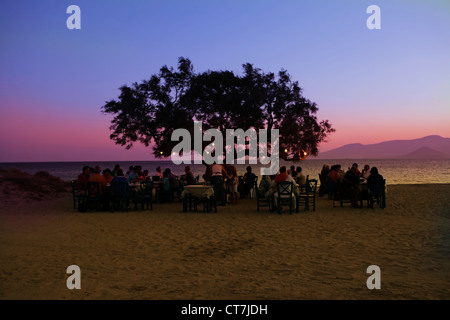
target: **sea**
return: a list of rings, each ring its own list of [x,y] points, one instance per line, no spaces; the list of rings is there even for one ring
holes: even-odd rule
[[[450,183],[450,160],[446,159],[427,160],[403,159],[363,159],[365,160],[337,159],[332,160],[326,159],[307,159],[297,163],[280,161],[280,166],[301,166],[304,174],[312,178],[319,179],[319,174],[324,164],[332,165],[336,164],[340,164],[344,170],[349,167],[354,163],[357,163],[361,171],[366,163],[371,167],[377,167],[380,174],[385,178],[388,185],[399,184],[418,184],[441,183]],[[150,176],[156,175],[156,169],[159,165],[162,169],[170,168],[173,174],[178,175],[184,174],[184,168],[186,164],[175,165],[172,161],[98,161],[94,162],[90,161],[82,162],[14,162],[0,163],[0,168],[5,169],[15,168],[33,174],[43,171],[67,181],[75,180],[81,172],[83,166],[87,165],[91,167],[99,165],[104,169],[108,168],[112,170],[116,164],[120,165],[124,172],[128,172],[128,167],[138,165],[142,166],[143,170],[148,169]],[[251,166],[253,171],[257,176],[261,176],[260,169],[264,165],[247,163],[245,164],[234,164],[240,176],[246,172],[246,167]],[[201,164],[189,164],[195,176],[199,175],[202,182],[202,176],[205,172],[205,166]]]

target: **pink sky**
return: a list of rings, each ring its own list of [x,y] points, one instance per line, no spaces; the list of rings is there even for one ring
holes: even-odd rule
[[[109,117],[101,114],[101,108],[107,100],[116,99],[121,86],[148,79],[164,65],[175,67],[180,56],[191,59],[196,73],[211,70],[230,70],[238,74],[242,72],[242,64],[251,63],[265,72],[278,72],[284,68],[303,89],[303,95],[318,105],[318,120],[328,120],[336,130],[320,148],[323,152],[350,143],[372,144],[388,140],[415,139],[429,135],[450,136],[450,5],[448,1],[404,1],[376,0],[381,12],[381,30],[370,30],[365,23],[369,17],[366,10],[371,3],[358,0],[340,1],[199,1],[194,4],[187,1],[120,1],[108,2],[79,0],[83,17],[81,30],[69,30],[66,24],[68,3],[49,1],[32,2],[8,1],[2,4],[0,23],[0,162],[152,160],[151,149],[138,145],[131,150],[115,145],[109,138]]]
[[[151,148],[147,148],[137,143],[130,151],[122,147],[114,144],[109,138],[109,117],[99,114],[62,114],[55,114],[50,117],[40,108],[30,108],[15,106],[8,109],[0,121],[1,128],[0,144],[2,148],[1,162],[53,161],[103,161],[152,160]],[[413,139],[435,134],[450,138],[450,131],[445,118],[438,119],[433,126],[427,127],[419,125],[422,120],[410,120],[402,122],[387,119],[380,123],[380,127],[373,130],[362,121],[357,123],[351,117],[329,118],[338,131],[329,136],[329,142],[322,144],[320,151],[326,151],[350,143],[372,144],[388,140]]]

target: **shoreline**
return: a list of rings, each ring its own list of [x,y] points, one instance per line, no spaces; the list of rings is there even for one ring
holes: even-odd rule
[[[256,199],[241,199],[237,205],[218,206],[218,213],[182,212],[182,203],[154,204],[153,210],[121,212],[96,212],[80,213],[73,209],[71,194],[50,200],[26,202],[22,200],[0,207],[0,250],[2,259],[0,278],[0,299],[40,300],[45,299],[68,300],[220,300],[224,299],[265,300],[369,300],[450,299],[450,210],[448,206],[450,184],[407,184],[402,185],[388,185],[386,209],[371,208],[332,207],[332,201],[324,197],[317,197],[316,211],[301,211],[292,215],[273,213],[264,208],[256,212]],[[69,290],[66,285],[66,267],[76,264],[81,268],[81,290]],[[381,270],[381,290],[369,290],[365,284],[369,275],[366,271],[369,265],[378,265]]]

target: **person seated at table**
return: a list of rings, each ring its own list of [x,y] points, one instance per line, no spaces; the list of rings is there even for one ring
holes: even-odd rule
[[[360,169],[359,171],[358,164],[357,163],[353,163],[352,165],[352,169],[354,167],[356,168],[356,172],[360,177],[361,174]],[[351,169],[350,167],[349,170]]]
[[[258,191],[260,195],[264,195],[264,197],[269,198],[270,196],[270,194],[268,193],[272,185],[273,180],[275,176],[273,175],[263,175],[259,185],[258,187]]]
[[[182,175],[181,179],[185,186],[186,185],[191,185],[195,184],[195,178],[191,170],[190,166],[185,166],[185,170],[184,168],[185,173],[186,174]]]
[[[172,173],[170,168],[166,168],[164,172],[167,172],[167,177],[171,180],[176,180],[178,179],[177,176],[176,176]]]
[[[168,176],[168,172],[166,171],[163,172],[163,177],[159,184],[161,189],[161,190],[165,191],[169,191],[170,187],[170,181]]]
[[[106,181],[105,177],[101,174],[102,171],[101,166],[98,165],[94,167],[94,173],[90,176],[88,181],[93,182],[98,182],[99,184],[99,190],[100,194],[103,194],[103,191],[106,186]]]
[[[367,184],[370,192],[375,195],[381,195],[384,193],[383,186],[383,182],[384,178],[383,177],[378,171],[377,167],[372,167],[370,170],[370,174],[367,180]]]
[[[275,186],[279,184],[281,182],[285,181],[289,182],[293,182],[293,193],[296,195],[298,195],[298,185],[294,179],[289,175],[288,176],[286,168],[287,167],[283,166],[280,168],[279,175],[278,173],[275,177],[274,183],[275,181]]]
[[[252,172],[252,168],[251,166],[247,166],[246,171],[247,171],[244,175],[243,179],[244,183],[243,188],[243,194],[242,192],[243,197],[247,197],[250,193],[250,191],[254,186],[256,175]]]
[[[167,176],[169,180],[172,191],[177,193],[178,196],[180,196],[182,191],[182,187],[178,178],[178,176],[177,176],[172,173],[170,168],[166,168],[164,172],[167,172]]]
[[[280,182],[285,181],[288,177],[287,171],[285,166],[281,166],[283,167],[280,167],[279,171],[276,175],[275,178],[274,183],[277,184]]]
[[[342,180],[342,179],[344,176],[343,169],[342,171],[342,166],[339,164],[334,166],[334,170],[330,173],[330,177],[337,186],[338,180]]]
[[[321,175],[324,177],[326,177],[330,171],[330,166],[328,164],[324,164],[321,171]]]
[[[361,177],[366,180],[367,180],[370,175],[370,167],[367,163],[364,167],[364,168],[361,173]]]
[[[159,181],[160,197],[161,202],[166,202],[170,200],[172,195],[170,193],[172,192],[171,183],[170,185],[171,182],[169,178],[169,173],[166,171],[164,171],[163,174],[163,178]]]
[[[156,176],[159,177],[159,180],[162,180],[163,178],[162,168],[159,166],[156,168]]]
[[[87,183],[89,179],[91,172],[90,167],[88,166],[83,166],[82,171],[82,172],[77,178],[74,188],[77,192],[78,193],[83,193],[86,191],[87,187]]]
[[[297,165],[296,172],[296,176],[295,180],[297,184],[301,187],[307,186],[306,185],[306,177],[303,173],[302,171],[302,167],[298,166]]]
[[[120,164],[115,164],[114,168],[111,173],[111,174],[113,177],[117,176],[117,173],[120,168],[121,170]]]
[[[101,198],[102,206],[104,210],[109,210],[109,204],[110,196],[108,192],[105,192],[107,183],[105,178],[103,174],[102,175],[102,170],[101,166],[98,165],[94,167],[94,173],[90,176],[89,181],[90,182],[97,182],[99,185],[99,191]]]
[[[279,171],[279,174],[276,175],[274,180],[275,191],[275,198],[277,195],[278,190],[277,185],[281,182],[292,182],[293,184],[292,191],[293,195],[294,209],[295,211],[295,206],[296,200],[295,202],[295,197],[299,195],[298,186],[294,179],[289,175],[287,173],[286,167],[282,166]],[[273,190],[274,188],[270,188]]]
[[[111,170],[107,168],[108,169],[103,170],[103,175],[105,179],[106,183],[106,184],[110,184],[113,178]]]
[[[358,204],[360,193],[359,185],[360,181],[360,176],[358,173],[357,168],[356,166],[352,166],[348,172],[347,170],[347,172],[342,180],[342,189],[343,187],[342,193],[344,194],[348,194],[351,196],[352,202],[352,206],[354,207],[358,207]]]
[[[321,171],[320,175],[320,179],[319,196],[320,197],[325,196],[323,195],[327,193],[327,180],[328,174],[330,171],[330,166],[326,164],[324,164]]]
[[[130,184],[135,183],[139,181],[139,176],[137,172],[138,168],[137,166],[130,168],[130,170],[128,176],[128,183]]]
[[[137,164],[134,168],[135,173],[139,180],[141,180],[141,178],[143,174],[142,170],[142,166],[138,165]]]
[[[116,176],[114,177],[113,178],[111,182],[119,181],[120,182],[124,182],[128,183],[128,179],[125,176],[123,170],[119,168],[116,172]]]
[[[327,192],[329,196],[335,194],[336,192],[337,184],[337,180],[339,179],[335,179],[337,174],[336,175],[336,170],[337,164],[335,164],[330,167],[330,171],[328,171],[328,173],[325,179],[327,184]]]
[[[331,178],[332,175],[335,170],[336,172],[336,169],[337,165],[332,165],[330,168],[329,173],[328,171],[327,177]]]
[[[126,172],[125,176],[128,177],[131,172],[134,171],[134,166],[129,166],[129,170]]]
[[[130,196],[130,191],[128,187],[128,180],[123,171],[120,167],[118,170],[117,168],[116,174],[113,178],[111,182],[111,186],[114,187],[114,184],[118,182],[126,184],[126,187],[122,189],[116,190],[111,190],[111,197],[117,196],[119,194],[126,197],[127,198]],[[126,205],[128,209],[129,204],[127,199],[127,204]],[[112,197],[111,200],[115,200]]]
[[[330,194],[334,195],[337,200],[338,192],[338,181],[342,180],[343,176],[342,174],[341,165],[339,164],[335,164],[337,165],[333,165],[330,169],[330,171],[327,176],[327,192]]]
[[[297,171],[295,170],[295,166],[293,165],[289,167],[291,168],[290,169],[292,178],[296,179],[297,175]]]
[[[142,173],[141,177],[140,175],[140,180],[143,181],[149,181],[150,179],[149,174],[149,170],[145,169]]]

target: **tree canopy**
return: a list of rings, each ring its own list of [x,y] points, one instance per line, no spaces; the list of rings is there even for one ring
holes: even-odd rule
[[[269,132],[273,129],[279,129],[279,154],[281,159],[297,161],[302,159],[307,155],[317,155],[319,143],[324,142],[328,134],[335,131],[327,120],[318,121],[316,114],[318,110],[317,104],[302,96],[302,90],[297,81],[293,81],[287,70],[282,70],[277,73],[266,73],[248,63],[243,65],[243,75],[239,76],[230,71],[208,71],[201,73],[195,73],[191,61],[183,57],[179,57],[177,70],[171,67],[163,66],[158,73],[139,83],[135,82],[130,86],[121,86],[118,98],[106,102],[102,109],[102,113],[114,115],[110,128],[111,132],[110,137],[116,143],[129,149],[137,142],[142,143],[147,147],[151,145],[156,158],[169,157],[177,141],[171,141],[172,132],[177,129],[187,129],[193,138],[194,121],[201,121],[203,131],[213,128],[219,130],[225,139],[225,129],[265,129]],[[202,142],[205,147],[210,142]]]

